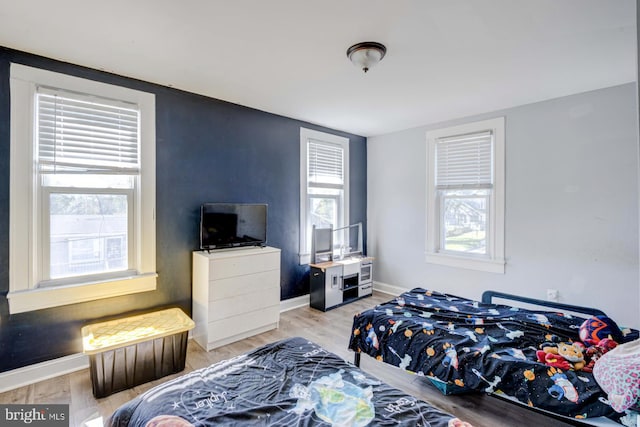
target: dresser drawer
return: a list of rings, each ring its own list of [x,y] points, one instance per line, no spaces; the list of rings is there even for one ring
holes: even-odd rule
[[[260,310],[210,322],[208,325],[208,342],[211,343],[221,340],[272,324],[279,322],[279,305],[275,306],[267,307]]]
[[[280,251],[270,251],[264,253],[254,254],[251,256],[236,256],[210,260],[209,280],[211,281],[251,274],[272,270],[280,270]]]
[[[209,282],[209,302],[219,301],[238,296],[246,297],[247,294],[258,292],[268,289],[279,299],[280,295],[280,270],[278,269],[247,275],[216,280]]]
[[[270,306],[279,306],[280,292],[270,288],[264,288],[264,289],[248,294],[233,296],[222,300],[210,302],[208,312],[209,320],[213,321],[227,317],[246,314]]]

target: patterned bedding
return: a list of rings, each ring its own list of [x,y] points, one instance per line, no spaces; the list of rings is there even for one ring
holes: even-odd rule
[[[551,367],[537,361],[536,350],[553,335],[564,341],[579,341],[578,330],[585,318],[555,312],[530,310],[503,305],[487,304],[423,289],[416,288],[372,309],[355,315],[349,348],[409,371],[429,377],[444,394],[466,392],[472,390],[505,394],[527,405],[574,418],[583,419],[604,416],[619,421],[620,415],[613,410],[591,373]]]
[[[302,338],[292,338],[264,346],[239,356],[187,374],[153,388],[120,407],[106,423],[111,426],[196,426],[213,425],[236,426],[357,426],[376,425],[449,427],[463,424],[454,417],[385,384],[317,345]]]

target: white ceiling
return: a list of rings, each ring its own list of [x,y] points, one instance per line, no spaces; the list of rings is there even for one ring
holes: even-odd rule
[[[634,81],[636,77],[636,0],[268,0],[0,0],[0,45],[189,91],[360,135],[372,136],[451,119]],[[350,63],[344,53],[351,44],[369,40],[386,44],[388,51],[382,62],[365,74]]]

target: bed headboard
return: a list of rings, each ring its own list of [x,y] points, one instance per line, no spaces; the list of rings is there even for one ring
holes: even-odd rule
[[[543,307],[547,307],[564,311],[580,313],[595,316],[599,315],[606,316],[604,312],[598,309],[567,304],[550,301],[542,300],[526,297],[500,292],[488,290],[482,294],[482,303],[492,303],[492,298],[498,298],[526,303]]]

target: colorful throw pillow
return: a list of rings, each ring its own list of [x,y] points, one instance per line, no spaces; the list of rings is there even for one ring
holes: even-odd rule
[[[622,344],[603,355],[596,361],[593,370],[594,377],[599,385],[608,395],[609,402],[613,409],[618,412],[623,412],[637,403],[640,396],[640,340],[636,340],[625,344]]]
[[[610,338],[620,344],[623,340],[623,335],[619,327],[613,320],[606,316],[593,316],[590,318],[585,320],[579,328],[579,334],[580,338],[587,346],[596,345],[601,339]]]

